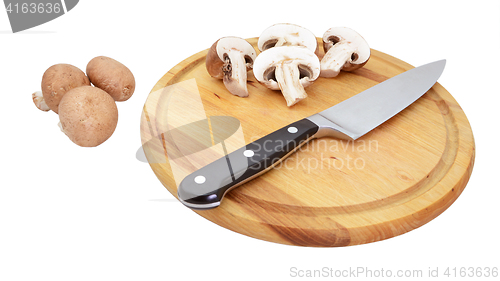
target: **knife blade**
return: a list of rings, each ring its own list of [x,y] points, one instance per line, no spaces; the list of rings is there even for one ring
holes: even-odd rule
[[[348,99],[321,112],[290,124],[255,141],[215,161],[185,177],[179,185],[178,190],[178,198],[186,206],[193,209],[210,209],[219,206],[225,194],[230,190],[268,171],[310,140],[323,137],[331,137],[350,140],[355,140],[367,133],[401,111],[414,102],[430,89],[437,81],[444,69],[446,60],[439,60],[407,71],[380,83]],[[230,174],[217,172],[227,170],[228,164],[231,168]]]

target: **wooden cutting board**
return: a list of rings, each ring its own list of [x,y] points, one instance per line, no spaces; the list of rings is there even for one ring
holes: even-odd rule
[[[326,138],[312,141],[303,149],[290,157],[285,168],[273,170],[229,192],[218,208],[194,212],[221,226],[239,233],[263,240],[292,245],[327,247],[363,244],[393,237],[422,226],[446,210],[458,197],[466,186],[473,167],[475,151],[473,135],[465,113],[447,90],[437,83],[420,99],[400,113],[355,142],[342,141]],[[336,78],[320,78],[306,90],[309,97],[289,109],[280,92],[269,90],[256,81],[250,71],[248,85],[250,97],[242,98],[231,95],[221,81],[210,77],[205,68],[206,49],[182,61],[163,76],[154,87],[145,105],[141,121],[141,134],[144,151],[153,170],[163,185],[177,198],[177,186],[167,154],[164,135],[159,127],[161,112],[155,112],[161,100],[168,100],[170,92],[162,92],[163,87],[195,78],[206,116],[233,116],[239,120],[246,144],[288,124],[328,108],[364,90],[413,67],[405,62],[375,50],[367,64],[362,68],[350,73],[342,73]],[[247,40],[256,48],[257,38]]]

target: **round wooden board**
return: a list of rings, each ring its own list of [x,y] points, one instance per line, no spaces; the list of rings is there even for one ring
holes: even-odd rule
[[[314,140],[289,158],[286,166],[271,171],[229,192],[218,208],[195,212],[216,224],[239,233],[263,240],[292,245],[325,247],[353,245],[372,242],[393,237],[414,229],[430,221],[450,206],[465,188],[473,168],[475,150],[472,132],[465,114],[447,90],[437,83],[424,96],[397,115],[356,141],[350,142],[326,138]],[[184,80],[195,78],[206,115],[211,116],[229,115],[240,120],[246,144],[288,124],[328,108],[364,90],[413,67],[405,62],[375,50],[367,64],[362,68],[351,73],[343,72],[336,78],[320,78],[306,90],[309,97],[288,109],[280,92],[268,90],[249,73],[249,98],[241,98],[231,95],[221,81],[210,77],[205,68],[206,49],[182,61],[161,78],[151,93]],[[157,127],[154,112],[147,112],[159,101],[150,94],[143,111],[141,122],[141,135],[146,156],[154,172],[165,187],[177,198],[177,188],[169,162],[157,163],[149,160],[167,157],[163,135]],[[247,39],[255,48],[258,38]],[[156,146],[148,141],[156,137]]]

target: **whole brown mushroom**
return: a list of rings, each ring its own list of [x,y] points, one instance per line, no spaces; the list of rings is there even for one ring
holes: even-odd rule
[[[126,101],[131,97],[135,90],[135,79],[131,71],[123,64],[111,58],[103,56],[99,56],[92,59],[88,64],[86,68],[86,72],[92,84],[108,93],[116,101]]]
[[[90,86],[84,86],[75,88],[65,94],[59,105],[59,114],[61,129],[75,144],[84,147],[94,147],[99,145],[108,139],[113,133],[117,125],[118,119],[118,111],[115,102],[111,96],[101,89]]]
[[[67,64],[57,64],[48,68],[43,75],[41,84],[42,90],[43,100],[39,99],[39,103],[43,102],[54,112],[58,113],[58,105],[65,94],[72,89],[78,87],[86,85],[90,87],[90,81],[83,71],[73,65]]]

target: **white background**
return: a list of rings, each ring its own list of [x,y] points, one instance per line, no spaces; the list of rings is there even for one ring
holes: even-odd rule
[[[0,280],[196,280],[282,280],[290,277],[290,268],[306,269],[365,267],[372,269],[427,269],[440,267],[440,275],[446,267],[499,266],[499,175],[498,128],[500,41],[500,1],[163,1],[109,1],[83,0],[67,15],[21,33],[12,34],[6,13],[0,8],[0,74],[2,103],[1,118],[0,237]],[[135,152],[140,146],[139,124],[142,107],[152,86],[172,67],[189,56],[210,46],[219,37],[233,35],[245,38],[256,37],[268,26],[282,21],[303,25],[319,36],[331,26],[348,26],[362,34],[372,47],[416,66],[444,58],[449,62],[439,81],[457,100],[467,115],[473,129],[477,149],[476,164],[467,188],[450,208],[428,224],[401,236],[371,244],[340,248],[311,248],[288,246],[258,240],[229,231],[197,215],[178,202],[161,184],[148,165],[135,160]],[[59,131],[57,114],[38,111],[32,103],[31,93],[39,89],[43,71],[55,63],[70,63],[84,70],[88,61],[97,55],[106,55],[121,61],[133,71],[137,84],[135,95],[127,102],[118,104],[120,118],[115,134],[106,142],[97,148],[79,148]]]

